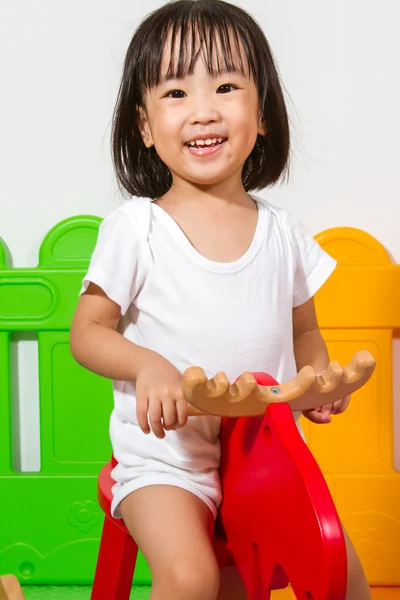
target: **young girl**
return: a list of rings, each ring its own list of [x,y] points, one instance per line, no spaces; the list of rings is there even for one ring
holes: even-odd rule
[[[332,273],[335,263],[291,215],[248,192],[273,185],[287,173],[289,146],[288,118],[278,75],[266,38],[254,20],[242,9],[219,0],[177,0],[151,13],[138,28],[128,49],[113,123],[113,157],[119,184],[132,196],[103,221],[71,330],[71,348],[76,360],[89,369],[113,380],[115,405],[109,426],[117,466],[113,471],[113,516],[122,517],[149,564],[152,575],[151,600],[209,600],[246,597],[238,584],[234,594],[220,578],[211,542],[214,521],[221,499],[219,476],[219,417],[187,417],[187,406],[181,390],[182,373],[188,366],[200,365],[209,377],[224,370],[231,382],[244,371],[266,371],[283,383],[308,363],[318,370],[325,369],[329,357],[318,327],[312,296]],[[355,550],[346,536],[348,559],[348,599],[370,599],[368,586]],[[325,423],[348,406],[348,398],[305,415],[314,422]]]

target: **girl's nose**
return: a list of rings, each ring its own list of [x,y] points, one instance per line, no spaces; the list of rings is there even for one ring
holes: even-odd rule
[[[205,124],[213,122],[217,122],[221,120],[221,116],[219,112],[211,101],[204,98],[201,100],[197,101],[191,113],[189,121],[191,125],[200,124]]]

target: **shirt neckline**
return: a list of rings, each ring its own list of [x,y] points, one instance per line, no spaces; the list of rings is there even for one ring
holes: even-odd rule
[[[243,255],[236,260],[231,262],[219,262],[211,260],[203,256],[191,243],[174,218],[161,207],[151,201],[152,215],[154,219],[165,227],[174,239],[185,251],[188,256],[196,263],[200,266],[210,271],[222,273],[231,273],[236,272],[242,269],[254,259],[260,248],[266,228],[266,224],[269,212],[266,206],[256,197],[249,194],[252,199],[256,202],[258,210],[258,215],[257,222],[253,238],[248,248]]]

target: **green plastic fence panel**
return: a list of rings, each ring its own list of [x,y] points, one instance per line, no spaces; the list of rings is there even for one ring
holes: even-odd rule
[[[10,348],[9,334],[5,332],[0,332],[0,473],[5,473],[9,471],[11,464],[11,428],[12,424],[11,419],[10,403],[6,401],[10,396],[10,375],[9,346]],[[2,522],[0,519],[0,535],[3,528]],[[2,504],[0,501],[0,508]],[[1,511],[0,518],[1,519]]]
[[[26,269],[8,267],[7,250],[0,238],[0,573],[15,573],[23,584],[92,584],[103,519],[96,497],[98,472],[111,455],[108,433],[109,416],[112,409],[111,382],[82,369],[72,358],[69,347],[69,330],[83,276],[86,271],[96,239],[100,219],[92,216],[76,216],[61,222],[46,235],[40,249],[38,267]],[[11,366],[11,335],[22,331],[36,332],[38,343],[40,418],[40,471],[36,473],[17,472],[14,468],[12,434],[13,428]],[[135,574],[135,583],[150,583],[149,569],[141,555]]]

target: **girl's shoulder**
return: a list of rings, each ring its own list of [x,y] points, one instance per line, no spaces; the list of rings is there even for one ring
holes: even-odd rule
[[[251,194],[252,199],[269,212],[270,217],[270,226],[289,235],[298,234],[300,229],[301,233],[305,233],[305,230],[300,220],[290,213],[286,208],[275,205],[261,197]]]
[[[150,215],[151,211],[151,200],[148,198],[132,196],[128,199],[124,200],[111,212],[109,216],[120,213],[124,214],[127,218],[139,224],[142,216]]]
[[[123,200],[103,221],[104,225],[114,226],[115,229],[119,229],[129,234],[133,229],[135,233],[145,237],[147,237],[150,226],[151,212],[151,201],[149,198],[137,197],[132,197],[129,199]]]

